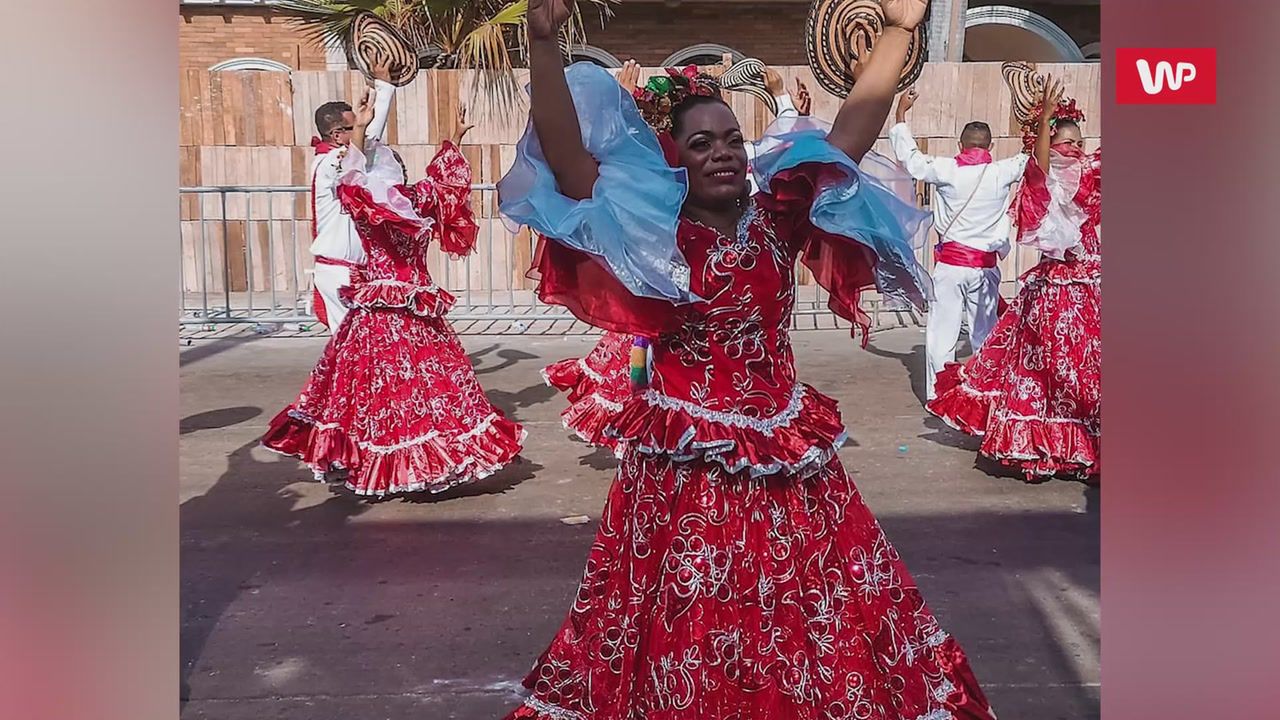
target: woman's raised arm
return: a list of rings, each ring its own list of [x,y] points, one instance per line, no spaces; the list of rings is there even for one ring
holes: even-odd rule
[[[565,77],[563,60],[558,40],[560,29],[572,12],[572,0],[530,0],[527,17],[530,59],[530,117],[546,160],[555,176],[559,191],[565,196],[579,200],[591,197],[598,173],[598,164],[582,143],[580,126],[573,100]]]

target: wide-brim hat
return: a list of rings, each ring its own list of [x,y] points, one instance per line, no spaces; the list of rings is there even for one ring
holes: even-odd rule
[[[819,85],[836,97],[846,97],[855,84],[852,71],[858,55],[856,39],[859,34],[864,36],[866,47],[872,52],[884,28],[884,15],[878,0],[814,0],[811,6],[806,28],[806,49],[809,65]],[[915,83],[919,77],[928,54],[927,41],[928,10],[925,18],[913,32],[908,48],[908,56],[898,83],[898,89],[902,90]]]
[[[1004,81],[1011,94],[1011,106],[1014,117],[1019,125],[1025,125],[1031,122],[1037,106],[1044,92],[1046,78],[1042,73],[1038,72],[1033,64],[1022,61],[1002,63],[1001,70]]]
[[[1011,109],[1015,120],[1022,128],[1024,150],[1031,151],[1037,137],[1037,119],[1047,83],[1047,77],[1036,69],[1035,65],[1021,61],[1003,63],[1001,67],[1002,76],[1011,94]],[[1051,116],[1051,125],[1063,120],[1068,120],[1078,123],[1085,121],[1085,117],[1074,99],[1064,94]]]
[[[368,78],[373,79],[372,68],[384,62],[388,64],[391,83],[399,88],[413,81],[419,71],[419,54],[414,48],[392,25],[373,14],[365,12],[358,15],[351,23],[351,34],[349,39],[351,55],[358,69]]]
[[[770,112],[776,115],[778,111],[776,98],[766,89],[765,78],[767,68],[762,61],[752,58],[747,58],[736,63],[727,69],[718,79],[723,90],[748,94],[754,96],[766,105]]]

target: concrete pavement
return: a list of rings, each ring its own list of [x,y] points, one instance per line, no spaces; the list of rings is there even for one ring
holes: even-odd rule
[[[365,502],[310,481],[307,469],[255,446],[267,423],[299,390],[324,341],[310,338],[234,338],[197,342],[181,349],[181,458],[183,719],[302,720],[498,719],[518,703],[514,688],[563,619],[579,578],[595,524],[567,526],[560,519],[581,514],[598,519],[615,462],[570,438],[557,419],[564,401],[543,385],[537,371],[548,362],[588,351],[594,337],[464,337],[490,399],[530,429],[524,460],[483,483],[438,497]],[[925,415],[917,398],[923,376],[923,333],[911,327],[876,334],[870,352],[862,351],[842,331],[806,331],[793,335],[802,378],[839,399],[853,439],[840,454],[944,626],[961,641],[1001,720],[1087,719],[1099,717],[1099,511],[1097,491],[1069,481],[1033,485],[988,475],[974,467],[976,444]]]

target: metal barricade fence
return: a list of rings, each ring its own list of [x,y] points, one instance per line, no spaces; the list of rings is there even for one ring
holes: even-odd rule
[[[313,309],[310,187],[304,186],[220,186],[179,188],[181,212],[180,325],[313,323],[316,319]],[[565,310],[536,303],[531,282],[524,278],[520,262],[527,266],[533,243],[528,233],[511,233],[498,216],[496,190],[493,184],[477,184],[473,186],[473,207],[480,230],[475,253],[456,261],[435,250],[431,253],[431,272],[436,282],[459,299],[449,319],[524,322],[573,319]]]
[[[179,321],[181,325],[272,324],[309,324],[317,321],[312,308],[310,187],[304,186],[208,186],[180,188],[181,295]],[[498,214],[496,188],[492,183],[473,185],[473,208],[481,231],[475,253],[457,261],[433,249],[430,269],[437,284],[459,298],[448,319],[486,323],[484,332],[523,332],[539,321],[556,323],[562,332],[581,332],[585,329],[566,311],[537,302],[533,282],[524,276],[532,259],[534,239],[526,229],[512,233]],[[799,267],[794,326],[804,328],[835,327],[839,324],[827,306],[827,293],[814,284],[807,271]],[[870,292],[867,307],[879,325],[880,307]]]

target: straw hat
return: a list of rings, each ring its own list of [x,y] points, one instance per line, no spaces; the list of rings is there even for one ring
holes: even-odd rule
[[[1046,79],[1044,75],[1036,71],[1036,67],[1027,61],[1004,62],[1001,67],[1002,76],[1011,94],[1011,105],[1015,120],[1021,125],[1025,125],[1033,121],[1033,115],[1043,95]]]
[[[808,17],[806,31],[806,49],[809,65],[818,83],[828,92],[839,97],[846,97],[854,84],[852,69],[857,59],[857,36],[862,34],[867,48],[874,52],[875,42],[883,32],[884,16],[878,0],[814,0]],[[898,84],[899,91],[917,81],[927,57],[927,29],[929,16],[927,11],[925,18],[914,31],[908,47],[908,57]]]
[[[722,88],[727,91],[740,92],[751,95],[761,100],[772,113],[776,115],[778,111],[776,99],[767,89],[765,83],[766,65],[758,59],[749,58],[740,61],[727,69],[718,79]]]
[[[359,15],[352,21],[350,41],[351,53],[357,67],[366,77],[372,79],[372,68],[383,62],[388,63],[391,84],[400,87],[407,85],[415,78],[419,68],[418,53],[392,25],[373,14],[365,12]]]

